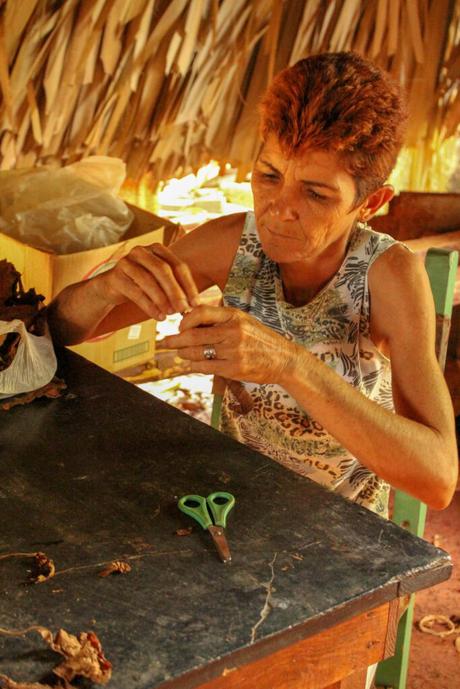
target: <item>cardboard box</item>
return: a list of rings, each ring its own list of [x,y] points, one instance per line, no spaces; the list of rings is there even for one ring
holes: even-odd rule
[[[129,205],[134,214],[134,220],[121,241],[115,244],[95,249],[64,255],[58,255],[30,247],[0,232],[0,258],[7,258],[21,274],[24,289],[32,288],[44,295],[47,303],[67,285],[93,276],[106,268],[108,263],[119,259],[137,245],[147,245],[157,242],[170,244],[180,233],[180,228],[166,219],[154,215],[142,209]],[[97,364],[111,371],[118,371],[153,359],[155,351],[155,321],[151,319],[71,348]]]
[[[116,372],[146,363],[154,358],[155,352],[156,322],[152,318],[143,322],[119,330],[113,333],[101,336],[69,348],[109,371]]]

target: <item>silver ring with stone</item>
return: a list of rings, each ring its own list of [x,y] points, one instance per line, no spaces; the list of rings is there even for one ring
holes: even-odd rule
[[[215,349],[214,346],[210,345],[205,345],[203,348],[203,354],[204,358],[208,360],[212,360],[217,358],[217,354]]]

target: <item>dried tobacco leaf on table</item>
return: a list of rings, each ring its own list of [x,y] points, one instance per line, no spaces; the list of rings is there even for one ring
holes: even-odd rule
[[[31,583],[43,583],[55,575],[55,566],[53,560],[49,559],[43,552],[37,552],[34,557],[34,561],[32,565],[30,580]]]
[[[131,566],[127,562],[121,561],[112,561],[103,571],[99,572],[99,576],[104,577],[108,576],[112,574],[125,574],[131,571]]]
[[[37,398],[43,397],[52,398],[56,398],[60,396],[62,391],[67,388],[66,383],[61,379],[55,376],[49,383],[42,387],[27,393],[22,393],[16,396],[7,398],[3,401],[0,401],[0,408],[6,411],[16,406],[28,404]]]
[[[111,679],[112,665],[104,656],[101,644],[95,632],[83,632],[77,637],[61,629],[56,634],[54,638],[49,630],[39,627],[38,632],[54,651],[63,655],[65,659],[60,665],[53,669],[53,673],[69,682],[77,675],[85,677],[98,684],[105,684]]]
[[[22,631],[12,631],[0,629],[0,634],[11,636],[23,636],[32,631],[37,632],[49,646],[53,650],[64,657],[64,661],[52,670],[60,682],[54,688],[38,683],[17,683],[4,675],[0,675],[0,689],[55,689],[60,686],[64,689],[73,689],[72,680],[77,676],[82,676],[97,684],[107,684],[111,678],[112,670],[112,664],[105,658],[100,641],[94,632],[83,632],[77,637],[61,628],[54,637],[52,632],[43,626],[34,626]]]

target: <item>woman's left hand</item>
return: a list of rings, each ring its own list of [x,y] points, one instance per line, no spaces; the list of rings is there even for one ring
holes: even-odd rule
[[[181,358],[191,361],[191,372],[219,375],[230,379],[258,383],[282,383],[283,376],[295,354],[296,345],[262,324],[255,318],[237,309],[228,307],[198,306],[185,315],[180,325],[180,334],[166,337],[162,343],[165,347],[178,350],[178,354]],[[214,358],[205,358],[206,350]]]

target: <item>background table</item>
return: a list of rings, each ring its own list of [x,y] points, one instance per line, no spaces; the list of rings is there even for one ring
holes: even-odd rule
[[[388,604],[399,596],[447,579],[452,566],[447,554],[366,510],[335,495],[71,353],[63,351],[61,366],[68,389],[60,399],[38,401],[0,415],[0,553],[44,551],[56,564],[57,575],[43,584],[25,585],[30,559],[23,557],[0,559],[0,627],[18,629],[37,624],[74,633],[95,630],[113,667],[112,689],[139,689],[211,687],[324,687],[391,652],[394,607]],[[229,518],[227,534],[234,561],[222,565],[209,535],[176,508],[177,498],[186,493],[208,494],[215,490],[231,491],[238,503]],[[18,681],[37,681],[49,672],[58,659],[34,633],[23,639],[0,637],[0,671]],[[97,576],[107,563],[116,559],[127,560],[133,569],[127,575]],[[174,532],[195,525],[190,536],[180,537]]]

